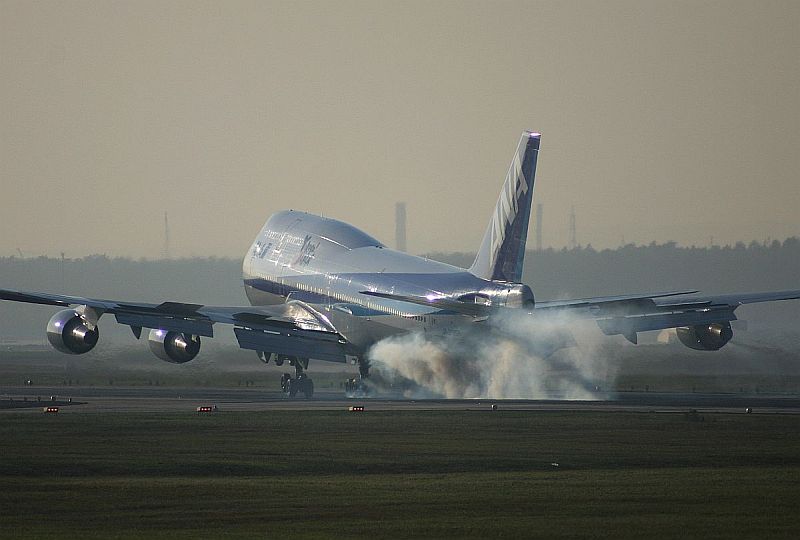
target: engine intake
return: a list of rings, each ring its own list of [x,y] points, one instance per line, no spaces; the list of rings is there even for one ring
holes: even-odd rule
[[[713,351],[718,350],[725,345],[731,340],[733,333],[730,322],[713,323],[688,327],[682,327],[676,328],[677,335],[680,341],[686,346],[695,350]]]
[[[152,352],[160,359],[171,363],[182,364],[193,360],[199,352],[200,348],[200,336],[158,329],[152,329],[149,334],[149,346]]]
[[[99,340],[99,330],[96,324],[91,323],[74,310],[65,310],[57,313],[49,320],[47,327],[47,339],[56,350],[68,354],[84,354],[93,349]]]

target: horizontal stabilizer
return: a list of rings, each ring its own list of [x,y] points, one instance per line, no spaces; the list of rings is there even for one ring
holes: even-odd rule
[[[485,317],[494,311],[490,306],[471,302],[462,302],[451,298],[410,296],[368,291],[361,291],[360,294],[426,306],[437,309],[453,311],[457,313],[474,317]]]

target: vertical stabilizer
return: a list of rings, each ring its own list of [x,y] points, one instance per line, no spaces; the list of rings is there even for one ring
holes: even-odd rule
[[[521,281],[528,227],[531,210],[536,165],[541,137],[539,133],[523,132],[515,153],[508,170],[502,189],[479,250],[470,272],[479,277],[486,279],[516,282]]]

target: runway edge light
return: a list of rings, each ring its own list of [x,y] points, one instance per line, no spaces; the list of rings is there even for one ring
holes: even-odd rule
[[[216,405],[210,406],[206,405],[204,406],[199,406],[196,408],[196,412],[201,413],[206,413],[217,412],[218,410],[217,406]]]

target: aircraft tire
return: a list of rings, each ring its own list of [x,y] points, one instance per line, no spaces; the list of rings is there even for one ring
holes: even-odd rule
[[[285,373],[281,376],[280,385],[281,389],[284,394],[288,394],[290,387],[292,379],[291,374]]]

